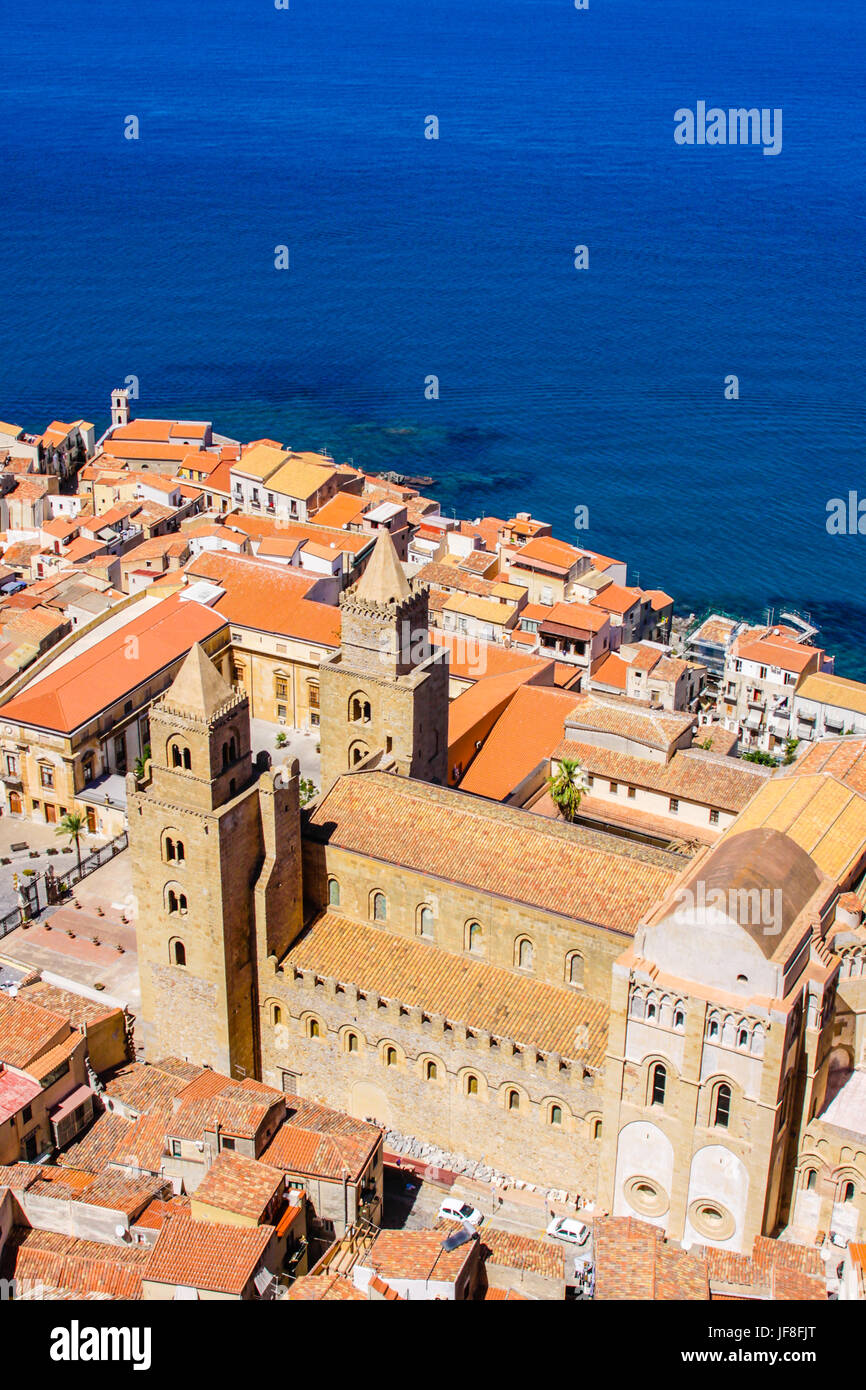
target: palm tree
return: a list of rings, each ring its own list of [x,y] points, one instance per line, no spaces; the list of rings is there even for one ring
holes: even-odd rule
[[[86,821],[84,816],[77,812],[68,812],[62,816],[55,833],[59,836],[65,836],[70,842],[74,842],[76,847],[79,873],[81,872],[81,849],[80,844],[81,836],[86,827]]]
[[[571,822],[575,819],[583,796],[588,788],[586,778],[579,762],[575,759],[564,758],[560,761],[558,772],[548,778],[548,785],[551,797],[564,819]]]

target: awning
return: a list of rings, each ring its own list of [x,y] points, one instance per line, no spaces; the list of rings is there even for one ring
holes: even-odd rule
[[[82,1084],[75,1089],[49,1112],[49,1117],[52,1122],[57,1122],[70,1114],[89,1098],[92,1100],[93,1093],[88,1085]]]

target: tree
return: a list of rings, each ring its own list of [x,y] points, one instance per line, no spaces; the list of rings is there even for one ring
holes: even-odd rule
[[[551,797],[564,819],[570,822],[575,819],[583,796],[589,787],[580,764],[576,759],[563,758],[559,765],[559,771],[548,778],[548,785]]]
[[[86,821],[84,816],[77,812],[68,812],[62,816],[55,833],[59,836],[65,836],[70,842],[74,842],[76,848],[79,872],[81,871],[81,849],[80,844],[81,836],[86,827]]]
[[[143,781],[145,776],[146,764],[151,757],[151,747],[148,742],[144,748],[141,756],[135,760],[134,767],[134,775],[137,781]]]
[[[299,791],[300,805],[305,806],[318,795],[319,789],[311,779],[300,778]]]

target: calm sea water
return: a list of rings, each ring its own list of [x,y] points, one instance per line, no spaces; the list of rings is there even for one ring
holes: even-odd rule
[[[861,0],[593,0],[585,13],[563,0],[295,0],[282,12],[268,0],[150,0],[142,6],[67,0],[38,7],[5,4],[0,129],[4,192],[0,225],[0,416],[40,429],[53,415],[107,422],[108,391],[131,374],[140,379],[139,413],[209,417],[226,433],[329,449],[364,466],[433,474],[436,494],[460,515],[528,509],[553,521],[558,534],[630,560],[632,578],[673,592],[681,612],[714,606],[753,617],[786,603],[812,612],[843,673],[866,677],[865,537],[826,534],[827,499],[866,487],[863,460],[864,301],[862,184],[866,10]],[[783,152],[773,159],[752,148],[679,148],[673,142],[674,110],[708,104],[783,108]],[[590,246],[590,270],[573,269],[574,245]],[[589,506],[590,530],[574,533],[574,508]],[[726,375],[739,376],[740,400],[723,399]],[[424,140],[425,116],[439,116],[440,140]],[[274,269],[276,245],[289,246],[291,270]],[[140,139],[123,139],[126,116],[138,116]],[[440,399],[423,398],[428,375],[440,378]]]

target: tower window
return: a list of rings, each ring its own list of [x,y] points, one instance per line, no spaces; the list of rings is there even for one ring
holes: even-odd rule
[[[424,1072],[425,1079],[429,1081],[437,1079],[438,1071],[436,1063],[429,1060],[425,1063]]]
[[[186,954],[184,944],[179,941],[175,941],[173,949],[173,957],[175,965],[186,966]]]
[[[469,925],[467,942],[469,951],[477,953],[481,950],[482,940],[482,928],[478,922],[471,922]]]
[[[513,1089],[507,1092],[506,1102],[509,1111],[519,1111],[520,1107],[520,1098],[519,1093]]]
[[[478,1077],[471,1073],[466,1076],[465,1083],[465,1093],[468,1095],[478,1095]]]
[[[651,1099],[651,1105],[656,1105],[663,1106],[665,1101],[666,1083],[667,1078],[666,1073],[666,1069],[663,1064],[657,1063],[652,1070]]]
[[[731,1088],[726,1084],[721,1084],[716,1088],[713,1115],[713,1123],[716,1127],[727,1128],[730,1120],[731,1101],[732,1095]]]
[[[816,1186],[817,1176],[817,1170],[812,1169],[807,1172],[805,1186],[807,1190],[814,1190]]]
[[[568,959],[567,980],[570,985],[577,987],[582,987],[584,983],[584,961],[582,956],[578,953],[573,953]]]
[[[562,1126],[562,1110],[561,1106],[555,1104],[550,1107],[549,1116],[549,1124],[556,1126]]]
[[[307,1027],[307,1036],[312,1039],[318,1039],[321,1035],[320,1025],[317,1019],[312,1018],[308,1020]]]
[[[350,1053],[358,1053],[359,1044],[358,1035],[351,1031],[346,1034],[346,1051]]]
[[[274,1026],[279,1026],[282,1022],[282,1011],[279,1005],[273,1005],[273,1017],[272,1019]]]
[[[596,1119],[593,1124],[592,1136],[594,1140],[601,1140],[603,1132],[603,1123],[601,1119]]]
[[[432,939],[434,919],[432,910],[429,906],[425,906],[420,909],[419,918],[419,927],[420,935]]]
[[[383,1058],[384,1062],[387,1067],[392,1067],[397,1065],[397,1054],[396,1050],[393,1046],[389,1046],[384,1049]]]
[[[330,906],[340,906],[340,886],[338,880],[332,877],[328,879],[328,902]]]
[[[850,1181],[844,1184],[842,1191],[842,1195],[841,1199],[843,1203],[852,1203],[854,1200],[856,1191],[854,1183]]]
[[[387,901],[385,895],[380,892],[376,892],[373,897],[373,916],[374,920],[381,921],[387,920]]]

